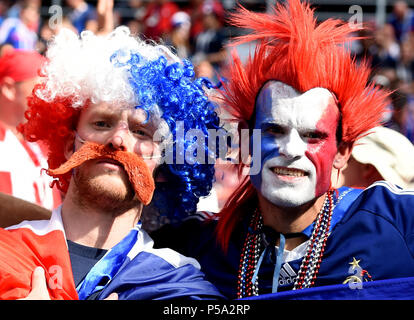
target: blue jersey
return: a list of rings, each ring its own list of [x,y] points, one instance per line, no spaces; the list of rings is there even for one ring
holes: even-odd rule
[[[406,191],[386,182],[378,182],[363,191],[344,187],[340,189],[335,199],[337,203],[333,211],[330,234],[327,241],[321,265],[314,285],[314,287],[355,282],[355,277],[359,277],[361,282],[410,277],[414,277],[414,191]],[[242,248],[251,216],[247,214],[245,219],[237,226],[231,238],[228,251],[224,253],[217,243],[215,236],[216,221],[205,222],[195,219],[187,220],[179,226],[165,226],[152,235],[160,243],[166,240],[169,246],[185,255],[196,258],[200,263],[203,271],[211,282],[228,298],[236,298],[237,278]],[[306,242],[296,249],[296,259],[294,254],[282,264],[279,276],[279,291],[291,290],[301,264],[303,256],[300,249],[306,248]],[[272,289],[273,274],[275,267],[275,255],[263,259],[259,272],[259,294],[271,293]],[[303,232],[306,236],[310,236],[314,225],[310,225]]]
[[[120,300],[153,300],[186,299],[196,300],[207,299],[225,299],[211,283],[205,280],[205,276],[200,270],[199,264],[193,259],[185,257],[178,253],[168,248],[158,249],[154,249],[152,239],[144,232],[143,248],[132,260],[128,257],[112,280],[106,285],[97,298],[99,300],[107,298],[111,293],[117,292]]]

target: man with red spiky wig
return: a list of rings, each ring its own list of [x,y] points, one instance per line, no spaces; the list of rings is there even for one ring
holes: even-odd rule
[[[354,143],[381,122],[388,95],[368,82],[370,71],[366,63],[357,64],[345,46],[351,39],[352,29],[345,22],[330,19],[318,24],[309,5],[298,0],[289,0],[276,6],[271,14],[254,13],[241,8],[230,18],[234,26],[254,30],[251,34],[240,37],[235,43],[257,42],[255,52],[244,65],[234,52],[228,76],[229,82],[222,87],[223,103],[242,128],[261,131],[260,142],[250,134],[250,145],[261,144],[260,173],[247,176],[230,198],[216,220],[201,224],[194,219],[182,223],[180,234],[174,227],[165,227],[152,235],[156,240],[168,239],[168,244],[182,253],[197,258],[207,276],[228,298],[241,298],[285,291],[340,284],[339,291],[361,286],[368,281],[383,280],[414,276],[414,219],[411,214],[414,203],[414,191],[404,191],[397,186],[384,182],[377,182],[364,191],[345,187],[336,190],[331,187],[331,172],[340,169],[346,164]],[[171,230],[176,234],[185,235],[172,244]],[[240,162],[241,173],[246,164]],[[253,165],[258,159],[252,155]]]

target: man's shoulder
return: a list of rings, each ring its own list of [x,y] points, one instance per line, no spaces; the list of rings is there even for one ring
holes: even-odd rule
[[[414,206],[414,190],[403,189],[391,183],[384,181],[378,181],[362,191],[349,208],[347,213],[340,223],[343,224],[351,221],[362,220],[366,223],[371,222],[377,226],[388,227],[392,229],[396,229],[403,234],[412,234],[414,229],[414,215],[412,214]]]
[[[152,260],[155,263],[160,263],[164,262],[171,266],[171,268],[179,268],[185,265],[191,265],[200,270],[200,265],[195,259],[185,256],[173,249],[168,246],[159,246],[155,247],[152,237],[149,234],[142,230],[141,232],[143,236],[143,250],[139,254],[146,257],[144,258],[147,262]]]
[[[386,214],[393,211],[406,212],[406,209],[411,209],[414,204],[414,190],[410,189],[403,189],[392,183],[384,181],[377,181],[362,191],[357,200],[360,199],[359,207],[369,211],[374,211],[379,213],[377,214]]]
[[[10,226],[4,229],[8,230],[27,229],[28,229],[40,235],[46,234],[50,229],[49,227],[50,223],[50,219],[43,219],[39,220],[25,220],[15,225]]]

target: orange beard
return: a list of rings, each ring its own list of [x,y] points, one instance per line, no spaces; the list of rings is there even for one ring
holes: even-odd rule
[[[106,146],[91,142],[85,142],[81,148],[74,153],[72,155],[68,160],[59,167],[55,169],[51,169],[47,170],[47,173],[55,178],[65,174],[84,163],[86,161],[96,159],[101,159],[105,158],[117,161],[121,164],[126,172],[134,190],[138,198],[144,205],[148,205],[152,198],[155,187],[154,180],[150,171],[143,159],[137,154],[124,151],[114,151]]]

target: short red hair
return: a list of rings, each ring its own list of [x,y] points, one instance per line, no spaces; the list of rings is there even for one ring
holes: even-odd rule
[[[250,57],[244,66],[235,51],[232,54],[234,63],[229,67],[227,78],[231,80],[223,85],[223,105],[227,107],[229,113],[239,122],[249,122],[254,114],[256,97],[265,82],[272,80],[280,81],[291,86],[301,93],[316,87],[328,89],[336,96],[342,119],[342,141],[351,145],[366,132],[380,124],[387,102],[388,93],[382,91],[369,82],[371,71],[366,61],[357,64],[345,46],[355,37],[350,36],[353,31],[348,24],[340,20],[329,19],[317,25],[313,10],[308,3],[302,3],[298,0],[288,0],[285,5],[278,3],[271,14],[251,12],[241,7],[229,18],[232,24],[241,28],[253,29],[253,33],[238,38],[235,44],[258,41],[254,55]],[[221,212],[217,231],[219,242],[226,248],[231,234],[237,222],[241,217],[239,207],[255,194],[249,179],[245,179],[243,183],[234,193]]]

